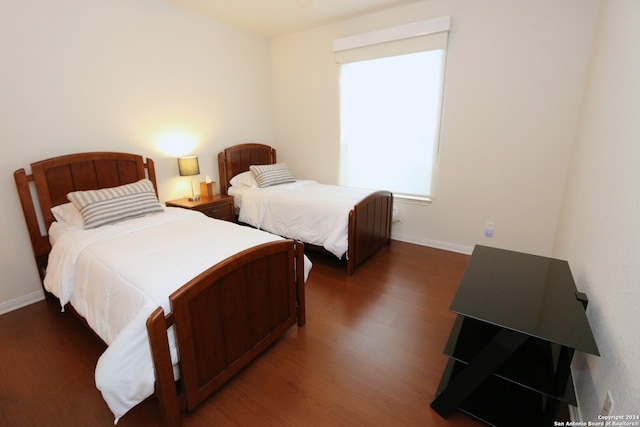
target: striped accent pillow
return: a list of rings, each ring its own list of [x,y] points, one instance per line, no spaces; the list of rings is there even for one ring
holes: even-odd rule
[[[277,164],[265,165],[251,165],[250,169],[254,176],[259,187],[267,187],[280,184],[294,182],[295,180],[285,163],[275,163]]]
[[[146,178],[137,182],[116,187],[97,190],[78,191],[67,194],[67,198],[77,207],[84,220],[84,228],[89,229],[111,224],[152,213],[157,213],[165,211],[156,196],[152,182]]]

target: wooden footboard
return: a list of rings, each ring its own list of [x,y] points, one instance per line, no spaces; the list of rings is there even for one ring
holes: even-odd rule
[[[180,410],[194,408],[250,362],[295,324],[302,326],[305,320],[304,275],[304,253],[302,244],[287,240],[264,244],[240,253],[202,273],[179,289],[170,296],[171,312],[167,314],[160,307],[146,320],[156,374],[156,393],[160,401],[166,426],[180,426]],[[174,326],[180,362],[180,392],[176,387],[170,355],[167,328]]]
[[[349,214],[348,245],[347,274],[352,274],[356,266],[358,265],[386,244],[390,243],[391,235],[391,231],[393,198],[392,193],[387,191],[379,191],[370,195],[359,202]]]

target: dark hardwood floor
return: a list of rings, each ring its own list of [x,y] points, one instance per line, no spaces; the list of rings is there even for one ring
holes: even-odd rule
[[[483,424],[460,412],[444,420],[429,407],[446,362],[442,352],[455,316],[447,310],[469,258],[463,255],[394,241],[358,268],[352,276],[346,276],[343,265],[324,255],[310,253],[314,266],[306,286],[307,322],[303,328],[294,327],[265,353],[192,413],[183,415],[183,426],[479,426]],[[105,346],[70,312],[61,313],[57,302],[43,301],[0,317],[0,426],[113,426],[113,417],[94,385],[94,366]],[[150,398],[124,416],[118,427],[159,425],[159,411],[155,398]]]

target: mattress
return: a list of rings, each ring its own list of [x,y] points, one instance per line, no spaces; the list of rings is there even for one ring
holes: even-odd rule
[[[346,254],[348,247],[348,214],[358,202],[374,192],[375,190],[322,184],[311,180],[298,180],[294,182],[263,188],[230,186],[229,194],[234,196],[234,200],[239,211],[239,221],[260,229],[282,236],[322,247],[340,259]]]

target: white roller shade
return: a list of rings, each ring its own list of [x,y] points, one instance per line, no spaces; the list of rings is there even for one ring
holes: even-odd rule
[[[359,61],[440,49],[446,49],[451,17],[443,17],[436,19],[409,24],[340,39],[334,40],[333,47],[335,54],[336,62],[341,64]]]

